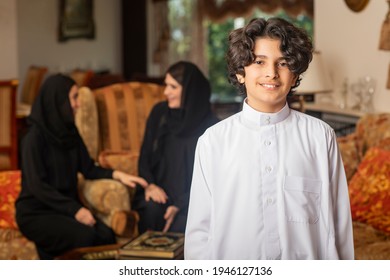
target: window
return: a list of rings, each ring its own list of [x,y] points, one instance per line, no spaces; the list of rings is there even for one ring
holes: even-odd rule
[[[208,66],[208,73],[204,73],[208,76],[212,89],[212,101],[221,103],[230,102],[241,101],[242,97],[238,96],[236,89],[232,86],[228,82],[225,58],[228,43],[227,40],[229,32],[234,29],[244,26],[251,18],[260,17],[268,18],[274,16],[281,17],[305,29],[313,39],[313,19],[303,14],[294,18],[290,16],[283,10],[278,10],[272,14],[268,14],[256,9],[250,14],[244,17],[236,18],[230,18],[222,22],[217,23],[206,19],[202,21],[203,29],[206,35],[204,50],[205,61]],[[187,59],[191,60],[191,52],[198,51],[192,49],[191,44],[194,37],[191,28],[195,21],[194,16],[196,5],[193,0],[169,0],[168,4],[169,14],[168,18],[170,27],[171,36],[169,56],[172,62],[182,59]],[[194,64],[198,62],[193,60]]]

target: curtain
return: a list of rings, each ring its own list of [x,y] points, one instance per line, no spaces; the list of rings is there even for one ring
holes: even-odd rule
[[[223,21],[229,17],[239,17],[250,13],[254,8],[258,8],[266,13],[270,13],[274,12],[278,9],[284,9],[289,16],[295,17],[303,12],[310,17],[313,17],[314,8],[313,4],[313,0],[197,0],[203,2],[204,2],[201,13],[211,20],[217,22]]]
[[[251,13],[253,9],[258,8],[266,13],[270,13],[274,12],[278,9],[284,9],[290,16],[295,17],[301,13],[304,13],[310,17],[313,17],[314,5],[314,0],[194,0],[193,18],[193,22],[189,29],[191,36],[191,49],[187,57],[180,58],[194,62],[207,76],[208,70],[207,61],[205,55],[206,38],[207,38],[205,29],[203,25],[203,20],[207,18],[215,22],[222,22],[230,17],[239,17],[247,15]],[[161,76],[170,64],[176,62],[174,58],[169,58],[169,53],[176,50],[169,51],[170,30],[168,19],[168,7],[167,2],[170,0],[152,0],[154,13],[153,17],[154,25],[155,37],[157,41],[153,42],[154,51],[153,62],[160,65]]]

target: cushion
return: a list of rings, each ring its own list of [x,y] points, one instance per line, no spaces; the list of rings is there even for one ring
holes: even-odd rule
[[[373,148],[369,149],[360,163],[357,171],[349,183],[349,191],[351,204],[352,218],[355,221],[359,221],[370,225],[374,228],[390,234],[390,152],[374,146]]]
[[[381,114],[368,114],[361,118],[358,122],[356,128],[360,156],[362,157],[368,149],[372,147],[377,146],[380,141],[386,138],[390,137],[390,114],[386,113]]]
[[[6,171],[0,172],[0,228],[7,228],[16,229],[18,228],[15,219],[15,202],[18,196],[21,189],[21,173],[18,169],[18,171]]]

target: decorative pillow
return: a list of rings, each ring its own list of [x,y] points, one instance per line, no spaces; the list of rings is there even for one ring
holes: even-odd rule
[[[377,229],[385,232],[390,233],[390,151],[383,150],[377,147],[373,147],[367,151],[356,172],[349,184],[349,191],[351,204],[352,218],[355,221],[359,221],[368,224]]]
[[[370,148],[378,145],[379,142],[384,139],[390,137],[390,114],[386,113],[381,114],[367,114],[359,120],[356,127],[356,131],[358,138],[358,143],[360,156],[363,157],[366,151]]]
[[[16,229],[18,228],[15,219],[15,201],[17,198],[21,189],[21,173],[18,169],[18,171],[6,171],[0,172],[0,228],[9,228]]]
[[[377,145],[377,147],[383,150],[390,151],[390,138],[388,138],[381,140]]]

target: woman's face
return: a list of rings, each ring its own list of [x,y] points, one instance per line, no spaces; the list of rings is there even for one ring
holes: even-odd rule
[[[73,85],[71,89],[70,88],[69,96],[70,104],[73,111],[74,116],[75,115],[80,105],[78,97],[78,89],[77,85]]]
[[[166,96],[168,103],[168,107],[172,109],[178,108],[182,107],[181,106],[182,87],[168,72],[165,77],[165,82],[166,86],[164,91],[164,95]]]

